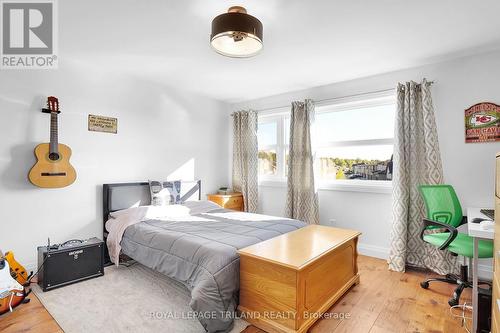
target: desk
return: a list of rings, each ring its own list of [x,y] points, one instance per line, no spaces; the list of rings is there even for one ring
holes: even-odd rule
[[[477,322],[478,316],[477,312],[478,296],[478,242],[480,239],[493,240],[495,235],[494,229],[486,230],[482,230],[479,223],[470,223],[475,218],[490,219],[479,211],[481,208],[471,208],[467,208],[468,232],[469,236],[473,237],[473,289],[472,293],[473,313],[473,328],[472,332],[477,332]]]

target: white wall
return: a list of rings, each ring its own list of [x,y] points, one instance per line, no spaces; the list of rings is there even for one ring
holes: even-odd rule
[[[492,53],[452,60],[447,62],[319,87],[236,104],[230,107],[234,110],[245,108],[259,109],[287,105],[293,100],[302,100],[307,97],[318,100],[376,91],[393,88],[399,82],[411,80],[420,81],[423,77],[436,81],[432,88],[445,177],[445,181],[453,185],[457,191],[463,207],[472,206],[493,206],[494,184],[494,163],[495,153],[500,151],[500,143],[464,144],[464,110],[475,103],[489,101],[500,104],[500,86],[498,82],[500,75],[500,50]],[[360,230],[363,234],[360,243],[360,252],[385,258],[389,250],[389,234],[391,226],[391,211],[392,199],[390,194],[329,191],[319,191],[321,224],[330,224],[330,219],[336,219],[336,226]],[[285,188],[260,186],[260,211],[267,214],[282,215],[284,210]]]
[[[102,237],[102,203],[101,184],[106,183],[172,178],[201,179],[204,193],[208,193],[227,183],[228,165],[227,149],[219,149],[228,136],[227,117],[227,105],[213,100],[178,91],[174,88],[161,86],[116,73],[106,72],[75,62],[65,61],[57,71],[1,71],[0,76],[0,193],[0,249],[13,250],[20,262],[32,268],[36,263],[36,246],[45,244],[49,236],[54,243],[74,238]],[[77,171],[78,177],[74,185],[61,189],[40,189],[30,184],[26,176],[35,161],[33,150],[36,145],[49,139],[49,115],[39,112],[48,94],[60,97],[61,107],[59,139],[73,149],[72,163]],[[90,132],[86,128],[88,114],[104,115],[118,118],[118,135]]]

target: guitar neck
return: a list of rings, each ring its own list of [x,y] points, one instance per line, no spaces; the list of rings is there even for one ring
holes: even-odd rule
[[[51,116],[50,137],[50,153],[58,153],[58,114],[55,112],[51,112]]]

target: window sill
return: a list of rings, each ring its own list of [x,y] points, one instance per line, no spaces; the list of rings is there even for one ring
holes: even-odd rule
[[[351,180],[345,181],[339,180],[341,181],[322,182],[317,185],[318,191],[335,191],[354,192],[369,193],[392,194],[392,182],[388,181],[362,181]],[[286,181],[278,181],[264,180],[259,182],[259,187],[263,187],[286,188],[287,184]]]
[[[335,191],[356,192],[371,193],[392,194],[392,181],[381,181],[359,180],[350,180],[344,181],[340,180],[340,181],[318,183],[318,190],[321,191],[325,190]]]
[[[287,186],[287,181],[285,180],[262,180],[258,182],[258,186],[261,187],[271,187],[286,188]]]

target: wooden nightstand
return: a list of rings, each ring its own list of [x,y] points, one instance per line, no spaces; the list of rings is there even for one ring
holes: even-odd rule
[[[219,205],[224,208],[239,211],[244,211],[244,205],[242,193],[236,192],[229,194],[224,195],[222,194],[211,194],[207,195],[208,200],[213,202]]]

